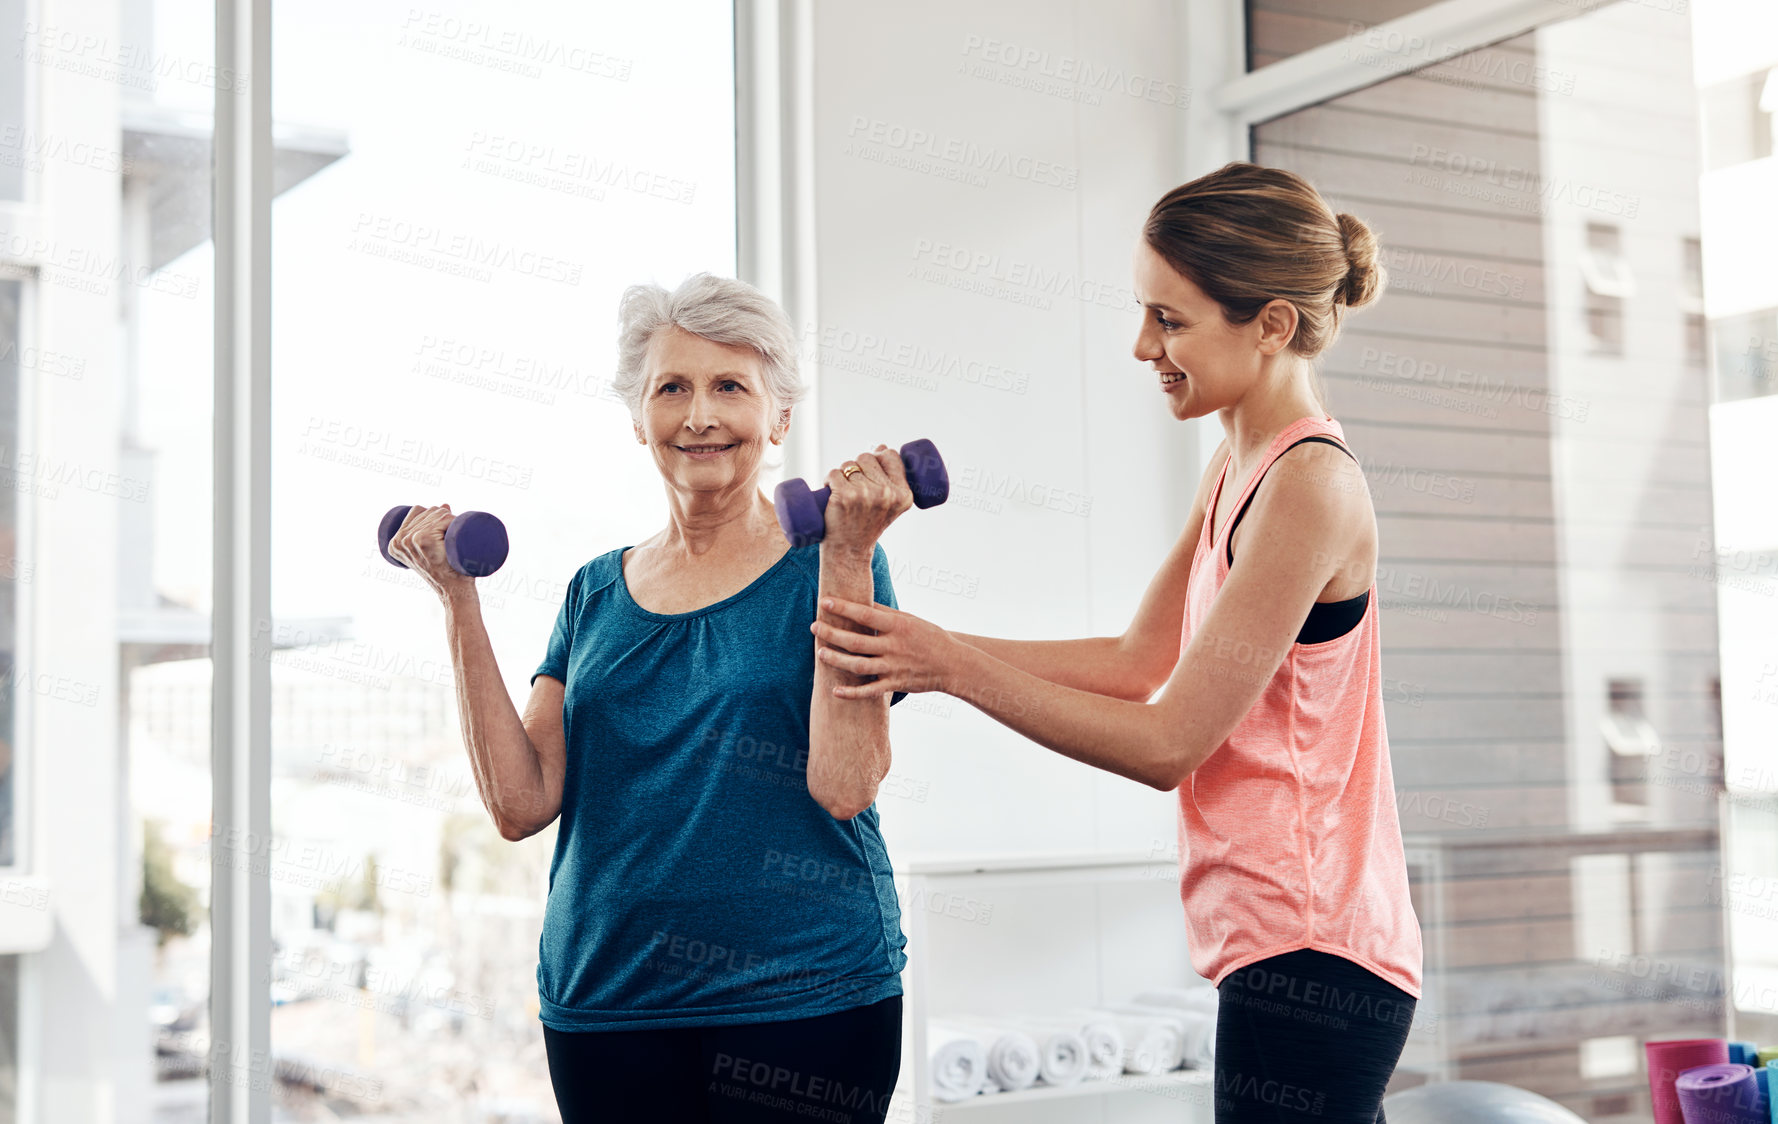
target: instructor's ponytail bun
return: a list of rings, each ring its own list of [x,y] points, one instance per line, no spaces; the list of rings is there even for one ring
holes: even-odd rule
[[[1344,245],[1348,268],[1336,301],[1348,308],[1358,308],[1371,302],[1381,291],[1385,278],[1383,269],[1378,260],[1378,245],[1375,236],[1363,221],[1348,213],[1340,212],[1336,216]]]

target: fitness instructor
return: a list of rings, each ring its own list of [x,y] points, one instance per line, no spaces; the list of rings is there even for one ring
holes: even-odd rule
[[[414,509],[389,548],[443,596],[465,735],[482,798],[504,838],[522,840],[559,818],[536,975],[549,1071],[564,1122],[832,1121],[882,1122],[899,1072],[905,935],[873,799],[889,767],[888,709],[896,697],[840,698],[831,688],[858,680],[813,659],[817,594],[896,605],[880,533],[913,503],[900,458],[882,445],[831,472],[824,542],[791,549],[758,480],[763,452],[784,440],[801,388],[794,332],[782,309],[748,284],[700,273],[676,289],[636,285],[623,294],[616,387],[665,484],[670,520],[654,537],[590,560],[571,579],[522,719],[501,682],[473,585],[444,562],[449,506]],[[605,481],[585,479],[581,496],[595,501]]]
[[[1371,302],[1384,283],[1374,236],[1356,216],[1335,213],[1308,182],[1287,171],[1236,162],[1169,192],[1151,209],[1134,256],[1134,291],[1144,313],[1133,354],[1153,366],[1166,407],[1181,420],[1217,413],[1226,431],[1201,480],[1185,527],[1123,636],[1065,641],[1018,641],[951,633],[910,614],[835,598],[833,609],[876,635],[814,624],[824,665],[877,678],[833,693],[859,700],[892,690],[949,692],[1051,751],[1178,795],[1182,895],[1193,966],[1219,988],[1214,1101],[1217,1124],[1282,1121],[1367,1124],[1384,1119],[1379,1102],[1404,1045],[1421,987],[1422,943],[1410,897],[1384,724],[1375,579],[1379,537],[1364,475],[1316,391],[1313,360],[1334,338],[1345,310]]]

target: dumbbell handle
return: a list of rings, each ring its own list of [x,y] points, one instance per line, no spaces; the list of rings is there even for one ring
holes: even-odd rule
[[[509,545],[506,529],[497,517],[487,512],[468,511],[455,516],[446,529],[445,542],[447,561],[457,573],[473,578],[484,577],[498,570],[507,558]],[[408,567],[389,552],[389,544],[411,510],[412,505],[396,505],[383,516],[378,529],[379,550],[386,560],[400,568]]]
[[[799,478],[781,482],[775,491],[775,504],[781,528],[794,548],[822,541],[825,533],[825,511],[832,489],[828,485],[812,491],[805,481]],[[949,478],[942,458],[930,440],[918,439],[904,444],[899,451],[916,507],[923,509],[942,504],[948,498]]]

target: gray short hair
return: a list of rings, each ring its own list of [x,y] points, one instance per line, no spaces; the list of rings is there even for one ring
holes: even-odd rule
[[[772,299],[744,281],[697,272],[671,292],[656,284],[632,285],[623,292],[619,308],[618,364],[612,387],[637,421],[641,417],[648,349],[656,332],[674,327],[720,344],[749,347],[761,357],[766,392],[781,412],[805,398],[806,390],[799,378],[796,333],[787,315]]]

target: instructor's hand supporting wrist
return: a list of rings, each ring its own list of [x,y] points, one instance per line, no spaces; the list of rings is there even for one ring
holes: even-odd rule
[[[824,597],[821,605],[825,618],[811,626],[818,642],[817,657],[822,663],[868,680],[857,686],[838,686],[833,691],[839,698],[858,699],[899,691],[909,693],[936,691],[954,694],[953,685],[963,680],[963,666],[971,653],[979,653],[942,628],[912,614],[883,605]],[[850,630],[841,618],[867,630],[863,633]]]

